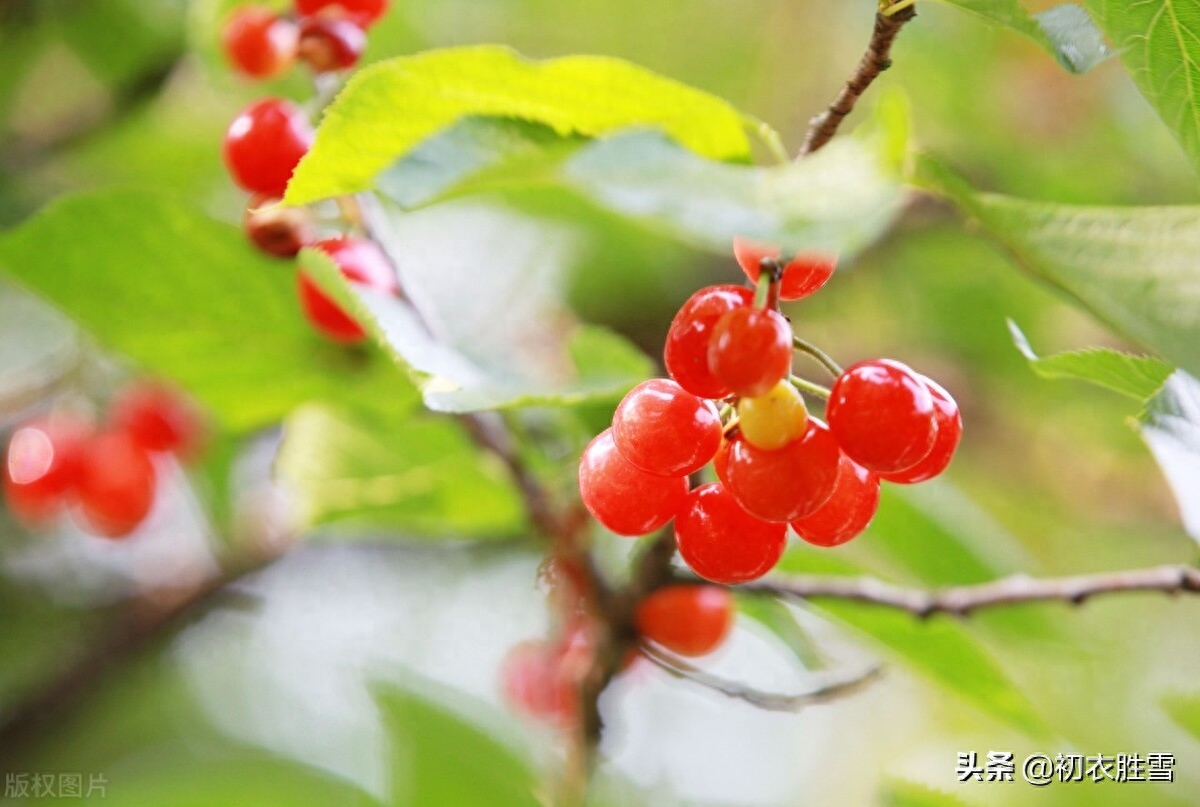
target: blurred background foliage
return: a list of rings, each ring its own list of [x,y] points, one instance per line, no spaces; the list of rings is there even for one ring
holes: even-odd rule
[[[495,668],[507,647],[546,629],[534,551],[518,541],[433,547],[384,536],[309,543],[161,631],[149,648],[110,668],[92,687],[69,681],[47,694],[43,688],[83,660],[123,657],[121,637],[142,615],[122,604],[136,594],[140,608],[169,607],[173,591],[211,566],[215,554],[195,495],[181,484],[147,531],[129,544],[100,546],[82,534],[28,537],[5,520],[0,538],[0,726],[40,692],[57,705],[40,724],[8,724],[0,737],[0,766],[6,774],[77,771],[106,777],[106,804],[289,804],[534,805],[539,780],[561,756],[554,733],[514,721],[497,698]],[[1194,717],[1200,602],[1135,596],[1092,603],[1082,610],[1049,604],[927,624],[865,608],[793,609],[794,642],[748,618],[715,667],[768,688],[797,689],[827,669],[881,655],[890,662],[886,679],[860,696],[793,715],[764,714],[637,667],[603,701],[610,724],[596,804],[1184,805],[1200,799],[1200,749]],[[1018,269],[1003,252],[942,205],[922,198],[888,237],[842,269],[826,291],[790,311],[798,331],[846,363],[874,355],[894,355],[944,382],[962,404],[967,433],[958,459],[942,484],[890,496],[869,534],[836,553],[795,550],[789,569],[870,570],[895,581],[929,585],[979,581],[1016,570],[1051,576],[1195,558],[1159,469],[1126,421],[1136,407],[1100,389],[1038,379],[1012,344],[1004,320],[1012,317],[1041,351],[1123,343]],[[168,190],[233,223],[245,204],[220,167],[219,141],[229,119],[264,88],[238,81],[221,65],[214,38],[231,0],[9,0],[0,7],[0,224],[10,227],[64,192],[116,185]],[[900,87],[910,99],[917,141],[984,188],[1038,200],[1098,204],[1194,203],[1196,182],[1178,148],[1115,60],[1072,76],[1029,41],[935,2],[920,2],[920,14],[897,41],[892,68],[871,95]],[[371,60],[456,44],[500,42],[536,58],[580,52],[619,56],[715,94],[777,127],[792,150],[861,54],[874,6],[870,0],[399,0],[371,35]],[[584,319],[614,327],[656,357],[673,311],[700,284],[739,279],[733,259],[716,259],[581,208],[598,237],[571,282],[571,301]],[[1176,753],[1175,785],[955,785],[956,751]],[[24,295],[4,286],[0,386],[53,354],[46,342],[63,329]],[[526,423],[560,441],[540,459],[548,470],[568,468],[588,431],[608,415],[603,407],[534,413]],[[249,446],[229,475],[256,507],[276,506],[262,480],[274,444],[269,434]],[[309,90],[293,76],[268,90],[303,99]],[[88,381],[103,392],[122,370]],[[604,549],[619,560],[628,546],[608,541]]]

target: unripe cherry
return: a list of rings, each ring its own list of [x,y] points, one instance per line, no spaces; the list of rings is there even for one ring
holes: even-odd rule
[[[232,13],[222,29],[221,44],[228,60],[237,71],[249,77],[263,79],[279,76],[290,68],[296,56],[297,40],[297,28],[291,21],[278,15],[270,7],[258,5],[242,6]]]
[[[724,314],[714,327],[708,355],[709,368],[713,376],[734,394],[743,397],[754,397],[764,394],[790,374],[793,354],[793,337],[789,324],[777,311],[744,306]]]
[[[834,384],[827,407],[828,424],[843,451],[858,464],[877,473],[896,473],[912,467],[930,452],[935,442],[938,426],[935,416],[936,410],[931,392],[918,375],[903,363],[888,359],[876,359],[861,362],[847,369]]]
[[[866,530],[878,508],[880,493],[879,479],[876,475],[855,463],[843,454],[840,461],[837,477],[833,492],[829,499],[810,515],[791,521],[791,526],[802,539],[811,544],[823,547],[833,547],[846,543]]]
[[[725,285],[705,287],[695,292],[683,305],[673,319],[664,346],[664,364],[670,376],[686,390],[701,397],[713,399],[727,396],[730,391],[709,369],[708,354],[713,332],[717,322],[723,315],[736,308],[749,306],[753,300],[753,292],[743,287]]]
[[[721,483],[708,483],[690,492],[676,520],[675,533],[678,549],[683,560],[698,575],[715,583],[734,584],[754,580],[770,571],[780,559],[786,547],[786,524],[766,522],[747,513]]]
[[[625,396],[614,414],[612,432],[616,446],[626,460],[645,471],[664,476],[685,476],[699,470],[713,458],[721,441],[721,422],[716,408],[711,402],[689,393],[673,380],[659,378],[646,381],[638,385]]]
[[[884,480],[895,483],[908,484],[926,481],[935,477],[944,471],[950,463],[962,436],[963,425],[958,405],[946,390],[927,376],[917,375],[930,391],[934,402],[937,433],[933,446],[927,454],[913,466],[902,471],[880,475]]]
[[[641,600],[635,611],[635,626],[640,637],[656,642],[676,654],[692,657],[705,655],[717,649],[727,637],[732,627],[734,612],[733,596],[727,589],[708,585],[675,585],[658,589]]]
[[[313,246],[329,256],[347,279],[361,286],[387,294],[398,294],[399,287],[394,270],[383,253],[373,241],[352,237],[341,237],[320,241]],[[310,322],[317,330],[333,341],[348,344],[363,342],[366,338],[366,330],[336,303],[304,272],[297,273],[298,292],[303,311]]]
[[[268,97],[248,106],[232,122],[225,136],[223,148],[224,161],[236,183],[244,189],[252,192],[278,197],[283,196],[294,169],[311,145],[314,133],[303,112],[289,101]]]
[[[584,451],[579,464],[579,488],[583,504],[597,520],[612,532],[626,536],[640,536],[661,528],[674,518],[687,497],[688,485],[686,477],[680,476],[671,477],[652,474],[642,470],[625,459],[617,449],[610,428],[595,437]]]
[[[780,449],[788,443],[804,435],[808,418],[806,406],[799,392],[792,384],[782,380],[761,396],[740,399],[738,403],[739,429],[743,438],[754,447],[769,451]]]
[[[818,252],[797,253],[783,268],[779,291],[780,299],[790,301],[801,299],[820,289],[833,275],[837,262],[837,255]],[[780,247],[760,244],[736,236],[733,243],[734,254],[739,265],[751,281],[757,282],[761,271],[761,264],[764,259],[779,259],[781,252]]]
[[[804,436],[775,451],[763,451],[742,440],[736,441],[731,448],[727,471],[729,491],[748,512],[759,518],[773,522],[787,522],[812,513],[832,495],[837,476],[840,453],[836,442],[825,425],[815,418],[810,418]]]

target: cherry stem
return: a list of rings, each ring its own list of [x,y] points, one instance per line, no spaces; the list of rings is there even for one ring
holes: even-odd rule
[[[793,334],[793,344],[795,349],[807,354],[813,358],[829,371],[835,378],[840,377],[843,372],[842,367],[826,353],[814,344]]]
[[[800,391],[821,399],[827,401],[830,397],[831,393],[830,389],[795,375],[791,375],[788,381]]]

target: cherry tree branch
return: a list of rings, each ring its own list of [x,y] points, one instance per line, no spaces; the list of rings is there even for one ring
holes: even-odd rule
[[[640,643],[639,650],[652,663],[672,677],[695,684],[730,698],[741,700],[762,709],[772,711],[795,712],[813,704],[826,703],[856,693],[880,677],[883,668],[874,666],[846,677],[830,681],[810,690],[792,694],[785,694],[765,692],[711,674],[688,662],[649,643]]]
[[[928,590],[901,587],[874,578],[815,575],[772,576],[760,582],[739,586],[738,591],[807,600],[828,599],[854,601],[906,611],[922,619],[941,613],[964,617],[982,609],[1034,602],[1057,601],[1079,606],[1094,596],[1135,592],[1159,592],[1171,595],[1182,593],[1200,593],[1200,568],[1182,565],[1164,566],[1066,577],[1038,579],[1020,574],[985,583]]]
[[[876,15],[872,36],[865,52],[853,73],[827,108],[812,119],[800,152],[800,156],[811,154],[825,145],[834,136],[843,120],[852,112],[859,98],[882,72],[891,66],[890,51],[895,38],[902,27],[916,16],[915,6],[905,0],[901,0],[880,8]]]

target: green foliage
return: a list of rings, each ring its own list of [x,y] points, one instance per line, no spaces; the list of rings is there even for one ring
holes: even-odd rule
[[[1182,146],[1193,166],[1200,171],[1200,7],[1185,0],[1144,0],[1140,2],[1124,2],[1120,0],[1084,0],[1087,8],[1114,45],[1125,67],[1147,100],[1155,109]]]
[[[944,2],[1015,30],[1036,42],[1053,55],[1065,69],[1078,73],[1086,72],[1112,55],[1101,34],[1081,6],[1073,3],[1064,3],[1037,14],[1030,14],[1019,0],[941,0]]]
[[[374,178],[391,163],[407,154],[423,140],[467,116],[484,115],[511,117],[545,124],[561,134],[599,135],[630,126],[656,126],[698,153],[716,159],[745,159],[751,147],[745,130],[762,126],[721,100],[628,63],[607,57],[575,56],[542,62],[527,61],[509,49],[489,45],[433,51],[380,63],[357,73],[324,115],[315,146],[299,166],[288,189],[287,202],[297,204],[370,189]]]
[[[333,525],[376,529],[402,534],[474,538],[510,536],[519,533],[525,522],[523,507],[504,470],[494,458],[484,456],[453,421],[402,409],[386,414],[365,414],[312,405],[299,408],[284,423],[284,440],[275,463],[275,473],[297,496],[297,517],[304,526]]]
[[[967,804],[952,794],[917,783],[898,779],[891,779],[886,783],[881,804],[885,807],[965,807]]]
[[[226,428],[241,432],[277,422],[297,404],[314,400],[384,400],[399,404],[413,399],[414,391],[387,361],[369,351],[348,351],[325,342],[309,328],[297,306],[292,265],[262,257],[236,228],[211,219],[167,195],[138,191],[107,190],[63,198],[0,239],[0,269],[62,310],[104,345],[133,359],[145,370],[177,381],[207,406]]]
[[[1185,730],[1193,737],[1200,741],[1200,694],[1193,693],[1173,692],[1160,697],[1160,702],[1164,710],[1176,724]]]
[[[408,369],[430,409],[459,412],[526,405],[578,403],[592,398],[615,399],[651,372],[649,361],[621,338],[601,328],[579,324],[562,302],[562,269],[573,257],[577,235],[571,231],[500,207],[471,204],[444,205],[414,214],[391,210],[379,234],[397,264],[406,300],[349,286],[324,254],[307,249],[300,258],[307,271],[362,320],[399,365]]]

